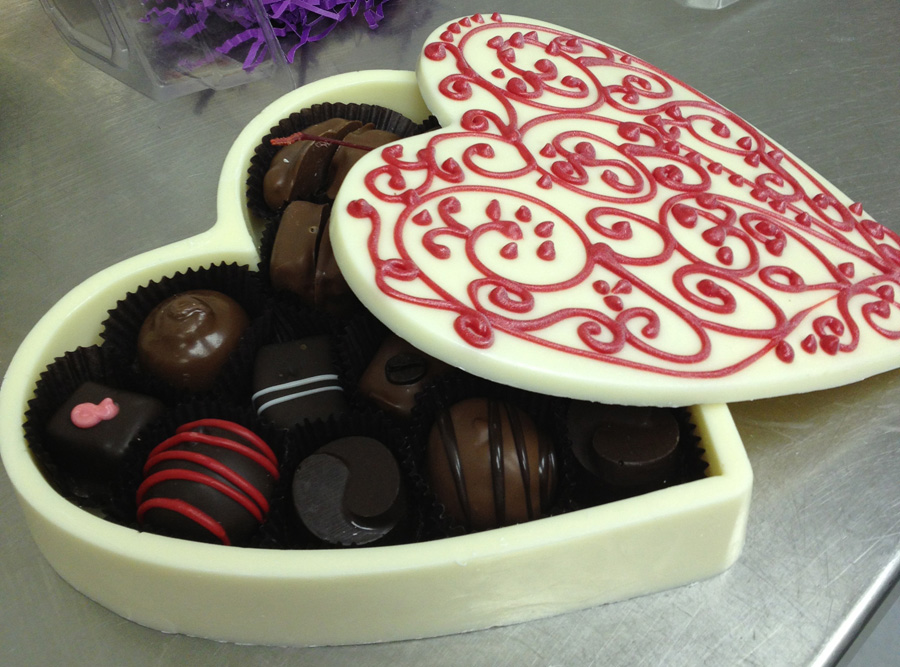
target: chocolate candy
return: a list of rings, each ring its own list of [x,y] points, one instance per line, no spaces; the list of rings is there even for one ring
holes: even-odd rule
[[[47,424],[45,435],[45,448],[59,468],[61,476],[65,477],[76,496],[90,497],[104,492],[115,478],[132,442],[142,428],[162,413],[164,405],[153,398],[87,381],[78,387],[65,403],[55,412]]]
[[[306,303],[311,306],[315,304],[316,259],[321,231],[327,219],[325,206],[302,201],[297,201],[289,204],[281,218],[270,256],[270,279],[274,288],[295,293]]]
[[[350,145],[340,145],[331,160],[329,183],[327,195],[331,200],[335,199],[346,175],[354,164],[371,149],[382,146],[399,139],[398,135],[390,132],[376,129],[373,124],[369,123],[347,135],[343,141]]]
[[[213,290],[193,290],[174,295],[154,308],[144,322],[138,335],[137,349],[139,366],[147,373],[165,381],[174,388],[195,392],[205,391],[212,388],[223,366],[237,346],[249,322],[247,314],[241,306],[229,296]]]
[[[528,415],[511,404],[492,399],[476,398],[462,401],[439,414],[429,434],[427,445],[427,468],[433,491],[451,519],[470,530],[484,530],[540,518],[547,514],[554,495],[557,482],[556,459],[552,444],[536,427]]]
[[[300,464],[293,479],[292,492],[295,511],[307,530],[327,545],[358,546],[397,537],[404,529],[407,504],[406,494],[397,463],[390,451],[379,441],[369,437],[353,436],[335,440],[319,449]]]
[[[178,538],[229,545],[246,542],[267,518],[271,494],[279,475],[277,458],[269,446],[253,432],[233,422],[214,419],[205,419],[182,425],[176,430],[176,434],[161,443],[151,451],[144,466],[144,480],[136,494],[138,523],[146,530]]]
[[[390,334],[384,341],[364,372],[358,384],[360,392],[366,396],[382,409],[402,418],[408,418],[414,406],[416,395],[438,376],[448,371],[450,367],[444,363],[422,352],[397,336]]]
[[[299,296],[305,304],[339,315],[349,312],[357,302],[342,275],[334,257],[327,227],[327,206],[297,200],[288,205],[281,218],[270,255],[270,280],[276,289],[289,291]]]
[[[679,452],[680,428],[677,420],[671,410],[662,408],[607,405],[574,400],[570,406],[567,419],[573,454],[581,469],[577,486],[581,496],[598,496],[610,493],[621,496],[623,492],[638,493],[664,486],[677,471],[681,459]]]
[[[263,194],[266,204],[274,211],[280,210],[284,205],[294,200],[309,199],[322,187],[328,175],[332,157],[338,147],[332,140],[339,140],[362,125],[359,121],[350,121],[338,118],[333,118],[305,128],[303,132],[308,135],[318,137],[322,141],[302,140],[290,144],[279,150],[273,158],[263,180]]]
[[[314,336],[295,341],[273,344],[262,347],[257,354],[254,371],[252,402],[260,417],[283,428],[288,428],[308,420],[324,419],[347,410],[347,405],[337,373],[332,363],[330,342],[327,336]]]

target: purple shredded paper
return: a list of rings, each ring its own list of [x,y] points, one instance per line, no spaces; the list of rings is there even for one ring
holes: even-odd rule
[[[145,6],[152,5],[141,20],[145,23],[155,24],[161,29],[157,39],[162,47],[172,47],[185,44],[196,37],[214,45],[217,53],[228,54],[243,47],[243,69],[249,72],[265,61],[268,54],[264,31],[256,14],[245,0],[197,0],[185,2],[173,2],[169,0],[142,0]],[[342,21],[361,13],[370,29],[375,29],[384,18],[383,5],[390,0],[260,0],[273,33],[281,45],[287,61],[292,63],[298,49],[308,43],[317,41],[325,37]],[[191,63],[181,60],[178,65],[191,68],[205,64],[213,58],[208,57],[200,61]]]

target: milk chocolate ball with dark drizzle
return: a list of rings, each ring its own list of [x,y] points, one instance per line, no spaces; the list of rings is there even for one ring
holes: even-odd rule
[[[538,430],[529,416],[511,404],[494,399],[476,398],[464,400],[439,413],[429,435],[427,445],[427,468],[433,491],[451,519],[470,530],[484,530],[540,518],[546,515],[552,502],[557,483],[556,458],[551,441]]]
[[[195,392],[206,391],[212,388],[222,367],[236,348],[249,322],[246,312],[234,299],[217,291],[207,290],[194,290],[173,295],[153,309],[144,322],[138,335],[137,349],[139,365],[143,371],[166,382],[174,388]]]

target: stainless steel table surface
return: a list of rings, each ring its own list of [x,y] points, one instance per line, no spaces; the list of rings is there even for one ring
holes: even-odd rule
[[[158,633],[121,619],[73,590],[53,572],[32,543],[5,473],[0,473],[0,661],[4,664],[301,664],[670,665],[822,665],[836,659],[900,571],[900,372],[891,372],[848,387],[805,395],[731,405],[756,476],[745,553],[727,573],[685,588],[526,624],[449,637],[362,647],[295,649],[238,646]],[[74,57],[34,0],[0,0],[0,372],[36,320],[71,287],[116,261],[204,230],[214,221],[217,178],[227,150],[244,124],[285,90],[270,82],[157,104]],[[369,32],[360,18],[305,51],[295,73],[306,81],[359,68],[412,69],[423,40],[435,25],[466,13],[498,11],[545,19],[596,36],[664,68],[740,114],[799,155],[888,226],[900,231],[900,5],[896,0],[745,0],[720,11],[689,10],[670,0],[464,0],[392,0],[381,29]]]

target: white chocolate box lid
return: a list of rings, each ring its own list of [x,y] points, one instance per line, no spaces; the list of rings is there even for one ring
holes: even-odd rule
[[[900,364],[900,312],[895,292],[900,276],[900,239],[793,154],[735,114],[652,65],[600,41],[551,24],[514,16],[476,15],[437,28],[426,41],[417,70],[420,92],[443,128],[368,154],[345,182],[332,213],[331,239],[347,280],[364,304],[392,329],[426,351],[471,372],[507,384],[561,396],[640,405],[667,405],[746,400],[815,390],[850,383]]]

